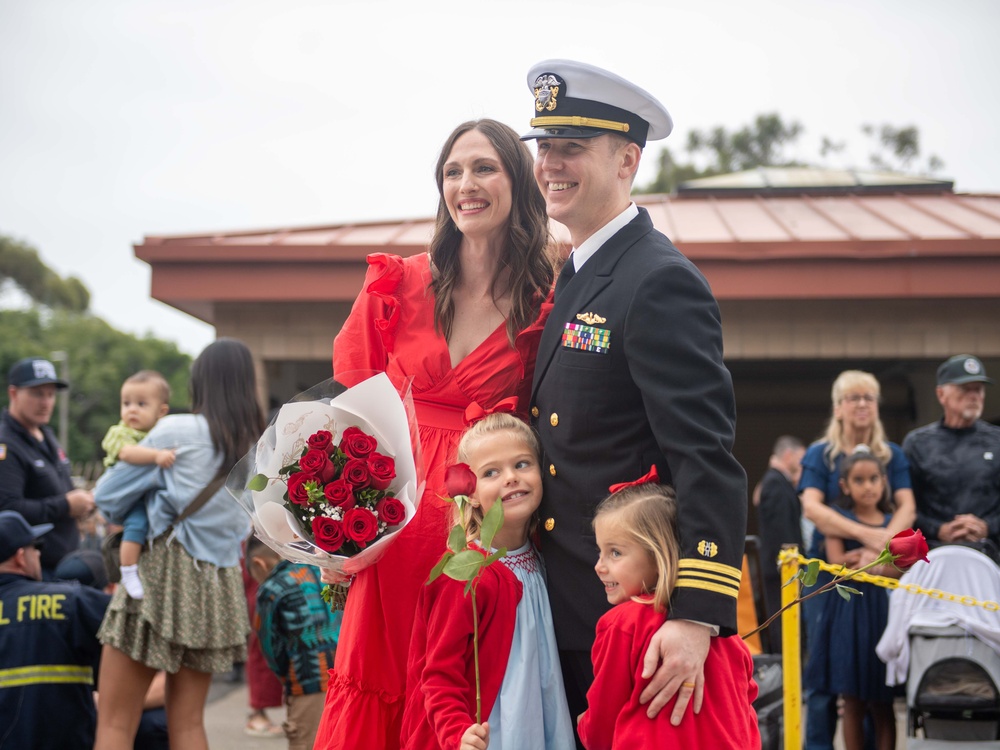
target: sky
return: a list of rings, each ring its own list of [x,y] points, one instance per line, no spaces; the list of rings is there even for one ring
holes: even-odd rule
[[[788,157],[816,161],[822,136],[848,143],[844,152],[825,161],[831,168],[866,167],[869,144],[859,129],[865,123],[918,126],[924,155],[935,154],[945,163],[936,176],[953,180],[959,192],[1000,192],[1000,149],[993,143],[1000,112],[999,2],[992,0],[659,0],[492,2],[359,0],[0,0],[0,233],[30,243],[53,270],[82,279],[92,293],[91,310],[121,330],[166,338],[193,355],[214,338],[214,328],[149,297],[150,268],[134,257],[133,246],[147,236],[304,226],[433,216],[437,199],[432,171],[441,144],[454,126],[468,118],[494,117],[525,133],[533,110],[525,72],[547,57],[583,60],[614,71],[656,95],[671,113],[676,127],[668,140],[648,144],[637,182],[652,181],[661,143],[682,157],[688,132],[722,125],[733,130],[770,111],[801,123],[805,132]]]

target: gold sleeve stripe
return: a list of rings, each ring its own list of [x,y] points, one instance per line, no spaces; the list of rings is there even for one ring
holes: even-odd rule
[[[731,577],[737,581],[741,580],[742,572],[737,568],[719,563],[712,562],[696,558],[683,558],[679,560],[678,567],[679,571],[689,570],[692,569],[714,573]]]
[[[698,571],[678,571],[677,579],[689,579],[708,580],[717,582],[719,584],[737,589],[741,586],[739,581],[734,581],[726,577],[711,574]]]
[[[713,592],[730,596],[735,599],[738,598],[738,590],[727,586],[723,586],[713,583],[705,581],[695,580],[678,579],[676,583],[676,587],[690,588]]]
[[[530,119],[531,127],[553,127],[566,126],[599,128],[629,133],[630,125],[625,123],[581,116],[545,116]]]

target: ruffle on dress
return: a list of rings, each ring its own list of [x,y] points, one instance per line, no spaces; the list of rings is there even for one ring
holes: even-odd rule
[[[368,254],[366,259],[371,270],[378,275],[368,285],[364,291],[377,298],[384,305],[386,317],[378,318],[373,321],[375,327],[387,352],[393,350],[400,316],[398,291],[403,278],[404,268],[403,260],[400,256],[383,253]]]

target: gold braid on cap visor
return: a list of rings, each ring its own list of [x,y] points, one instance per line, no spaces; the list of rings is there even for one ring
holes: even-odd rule
[[[587,127],[624,132],[629,132],[630,124],[581,116],[545,116],[530,119],[531,127],[551,128],[556,127]]]

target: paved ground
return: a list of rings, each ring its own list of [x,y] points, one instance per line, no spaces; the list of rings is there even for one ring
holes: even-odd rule
[[[276,739],[251,737],[246,735],[243,730],[249,712],[247,688],[244,683],[229,683],[218,677],[213,683],[206,712],[206,725],[210,748],[214,750],[282,750],[287,747],[286,741],[280,737]],[[897,749],[906,747],[905,704],[901,701],[897,701]],[[269,718],[276,723],[280,723],[284,716],[284,708],[276,708],[267,710]],[[835,750],[845,750],[839,730],[834,745]]]
[[[247,687],[244,683],[231,683],[217,677],[212,686],[206,711],[206,726],[210,749],[215,750],[282,750],[287,747],[287,742],[282,735],[276,739],[252,737],[244,734],[244,727],[249,712]],[[283,707],[266,710],[271,721],[280,725],[285,713]]]

